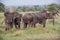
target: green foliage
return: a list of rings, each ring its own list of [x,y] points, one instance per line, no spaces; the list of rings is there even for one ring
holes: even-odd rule
[[[39,5],[35,5],[33,8],[34,11],[40,11],[41,9]]]
[[[2,36],[0,34],[0,40],[4,40]]]
[[[0,2],[0,12],[4,12],[5,10],[5,5],[4,4]]]
[[[58,10],[58,5],[53,3],[53,4],[48,5],[47,8],[48,11],[54,11]]]
[[[58,8],[60,11],[60,5],[59,3]]]
[[[18,6],[17,11],[23,11],[21,12],[30,11],[40,11],[41,9],[42,8],[38,5],[34,5],[34,6],[29,7],[31,6],[25,6],[19,7]]]
[[[53,26],[52,22],[47,21],[46,26],[44,29],[42,26],[38,25],[36,26],[36,28],[28,28],[24,30],[21,30],[21,29],[15,29],[15,28],[11,29],[8,31],[3,30],[5,29],[5,26],[3,25],[0,26],[0,34],[2,34],[0,35],[1,37],[0,37],[0,40],[56,40],[56,38],[58,38],[59,37],[60,38],[60,16],[59,17],[57,17],[57,19],[55,20],[55,25]],[[3,13],[0,13],[0,21],[3,18]],[[24,12],[22,12],[24,14]],[[4,27],[3,27],[4,26]],[[21,26],[22,27],[22,26]],[[2,35],[2,36],[1,35]]]
[[[24,6],[20,9],[24,12],[25,12],[27,7]]]

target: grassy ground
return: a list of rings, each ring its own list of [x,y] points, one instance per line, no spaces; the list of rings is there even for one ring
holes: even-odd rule
[[[37,27],[35,28],[28,28],[24,30],[22,30],[18,29],[18,30],[14,28],[6,32],[4,29],[5,27],[4,23],[3,25],[2,22],[4,18],[4,17],[2,13],[0,13],[0,40],[60,40],[60,16],[57,16],[55,20],[55,25],[53,26],[51,21],[47,21],[46,26],[45,28],[44,28],[38,24],[37,23]],[[20,12],[23,13],[25,12]]]

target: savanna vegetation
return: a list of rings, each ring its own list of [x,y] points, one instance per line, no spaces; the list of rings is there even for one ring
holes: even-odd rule
[[[0,12],[0,40],[60,40],[60,16],[55,16],[55,25],[53,25],[51,20],[47,20],[46,27],[44,28],[41,25],[37,24],[37,27],[36,28],[26,28],[25,30],[22,30],[22,29],[18,29],[19,30],[15,29],[15,28],[11,29],[9,31],[6,31],[4,30],[5,29],[5,23],[4,23],[4,12]],[[27,13],[27,11],[31,13],[33,12],[39,11],[43,9],[46,9],[50,11],[53,11],[53,10],[56,11],[56,9],[60,10],[60,6],[58,6],[56,4],[51,4],[47,6],[44,6],[44,8],[41,9],[41,7],[37,6],[32,7],[32,8],[30,7],[30,9],[29,9],[29,7],[25,7],[24,5],[22,8],[20,7],[17,8],[17,11],[22,14],[24,14]],[[21,24],[21,27],[23,27],[23,25]],[[28,10],[27,10],[28,9]],[[2,10],[3,11],[3,10]],[[31,10],[31,11],[30,10]]]

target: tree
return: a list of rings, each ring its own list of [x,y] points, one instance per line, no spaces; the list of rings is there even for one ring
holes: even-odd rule
[[[33,8],[34,11],[40,11],[41,9],[39,5],[34,5]]]
[[[60,11],[60,5],[59,3],[58,8]]]
[[[4,4],[0,2],[0,12],[4,12],[5,10],[5,5]]]
[[[20,12],[21,11],[21,7],[19,7],[21,6],[17,7],[16,11]]]
[[[24,6],[20,9],[24,12],[25,12],[27,8],[28,7]]]
[[[58,10],[58,5],[53,3],[53,4],[48,5],[47,8],[48,11],[54,11]]]

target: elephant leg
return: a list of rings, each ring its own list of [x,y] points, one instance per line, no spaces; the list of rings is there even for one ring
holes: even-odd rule
[[[33,27],[33,23],[31,23],[31,27]]]
[[[36,27],[36,23],[34,22],[32,22],[32,26],[30,26],[35,28]]]
[[[36,25],[36,24],[33,25],[35,29]]]
[[[17,25],[15,23],[15,28],[18,29]]]
[[[55,19],[53,17],[53,25],[55,25]]]
[[[10,29],[10,25],[8,24],[6,24],[6,26],[5,30],[8,31]]]
[[[8,31],[10,29],[7,27],[6,26],[5,31]]]
[[[28,27],[30,27],[30,23],[31,24],[30,22]]]
[[[18,23],[18,27],[20,30],[20,23]]]
[[[24,23],[24,28],[27,28],[27,23]]]
[[[9,26],[7,22],[5,20],[5,26],[6,24],[5,31],[8,31],[9,30]]]
[[[7,27],[6,26],[5,31],[8,31],[9,29],[9,27]]]
[[[11,28],[13,28],[13,23],[10,24]]]
[[[30,26],[35,28],[36,26],[36,24],[30,24],[32,25]]]
[[[44,29],[46,25],[46,20],[44,20],[43,23],[42,22]]]

